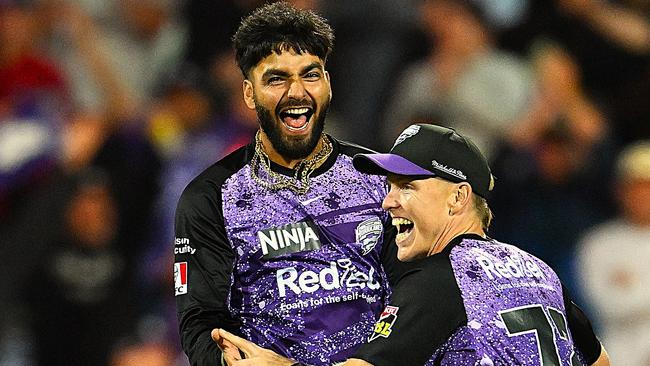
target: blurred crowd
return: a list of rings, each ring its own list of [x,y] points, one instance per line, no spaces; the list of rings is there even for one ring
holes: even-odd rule
[[[174,207],[184,187],[199,172],[251,139],[257,127],[255,112],[246,108],[241,97],[241,74],[235,64],[229,41],[241,18],[264,1],[256,0],[0,0],[0,247],[4,257],[0,279],[0,365],[186,365],[178,343],[172,279]],[[401,129],[415,121],[451,126],[472,137],[490,158],[497,181],[490,202],[495,215],[491,236],[517,244],[552,264],[575,299],[591,314],[615,365],[650,365],[650,69],[650,1],[639,0],[291,0],[296,6],[314,9],[324,15],[335,29],[337,40],[327,67],[332,77],[333,99],[325,130],[338,137],[385,152]]]

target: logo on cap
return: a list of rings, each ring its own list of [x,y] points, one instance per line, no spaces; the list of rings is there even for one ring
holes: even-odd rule
[[[408,138],[409,138],[415,135],[419,132],[421,127],[418,125],[411,125],[402,132],[395,142],[393,146],[393,148]]]
[[[448,167],[447,166],[440,163],[435,160],[432,160],[432,166],[438,170],[442,171],[448,174],[456,177],[460,179],[465,180],[467,179],[466,175],[460,170],[454,168]]]

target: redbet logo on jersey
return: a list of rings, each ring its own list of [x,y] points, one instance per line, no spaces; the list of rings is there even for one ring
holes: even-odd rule
[[[276,278],[280,297],[286,297],[288,290],[297,295],[304,293],[312,293],[322,288],[324,290],[332,290],[344,287],[348,289],[355,288],[364,288],[377,289],[381,286],[377,278],[375,278],[375,270],[371,267],[367,273],[355,267],[349,257],[335,261],[331,261],[329,267],[320,269],[318,272],[309,270],[299,271],[294,267],[281,269],[276,272]],[[343,274],[339,270],[339,268],[343,270]]]

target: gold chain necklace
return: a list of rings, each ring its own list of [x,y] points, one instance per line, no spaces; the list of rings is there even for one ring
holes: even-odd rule
[[[275,191],[287,188],[298,194],[302,195],[306,193],[310,186],[310,177],[319,165],[330,155],[333,150],[332,144],[328,137],[324,134],[321,135],[322,143],[322,148],[313,158],[301,160],[294,168],[294,175],[290,178],[273,171],[270,166],[270,159],[263,149],[260,134],[259,130],[255,137],[255,153],[251,161],[251,174],[254,180],[263,187]],[[258,174],[257,170],[264,171],[269,180],[264,180]]]

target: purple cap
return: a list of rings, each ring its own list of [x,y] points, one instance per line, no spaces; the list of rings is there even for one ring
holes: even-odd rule
[[[492,189],[494,182],[487,160],[472,141],[453,130],[445,127],[427,124],[414,124],[405,129],[397,139],[389,153],[363,154],[357,154],[353,159],[353,164],[356,169],[367,174],[384,175],[392,174],[415,177],[428,177],[435,176],[453,182],[468,182],[472,187],[474,192],[485,198]]]
[[[425,169],[414,163],[399,155],[390,153],[375,153],[373,154],[358,154],[355,158],[358,163],[359,159],[364,158],[375,164],[368,164],[365,170],[368,174],[385,175],[389,173],[408,176],[436,176],[436,174],[430,171]]]

